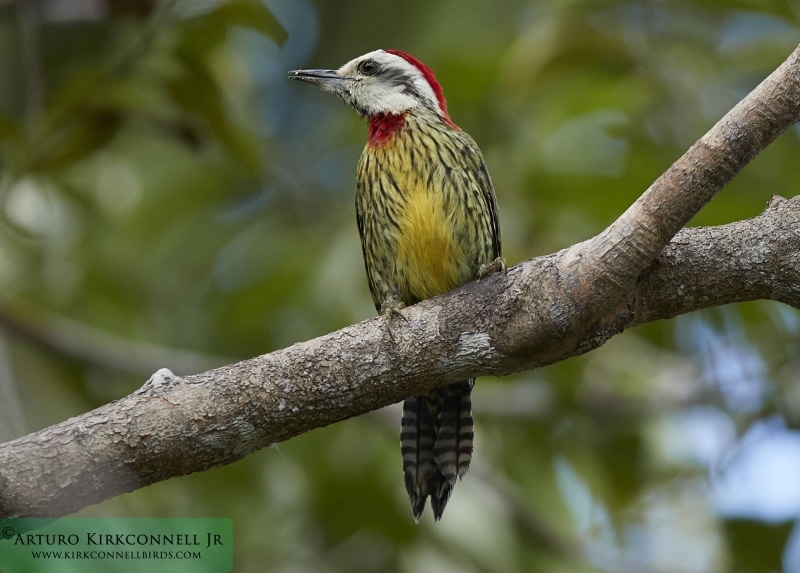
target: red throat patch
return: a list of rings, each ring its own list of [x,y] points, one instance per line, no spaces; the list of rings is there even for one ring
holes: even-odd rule
[[[369,126],[368,145],[375,147],[384,144],[403,128],[405,121],[403,115],[380,113],[369,118]]]

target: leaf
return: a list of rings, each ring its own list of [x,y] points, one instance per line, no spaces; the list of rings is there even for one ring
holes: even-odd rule
[[[741,519],[733,519],[725,521],[725,530],[728,543],[728,549],[732,557],[732,570],[753,573],[777,571],[782,571],[782,554],[788,538],[794,526],[793,521],[774,525],[758,521]]]
[[[258,142],[254,135],[241,126],[237,125],[226,109],[225,103],[218,85],[213,77],[202,63],[195,60],[191,54],[184,54],[180,61],[183,67],[181,77],[168,81],[168,90],[172,99],[179,108],[189,114],[194,114],[202,118],[208,128],[220,142],[253,172],[257,172],[261,165],[261,153],[258,146]]]
[[[275,17],[270,10],[258,0],[235,0],[226,3],[211,11],[208,16],[214,18],[220,18],[229,24],[254,29],[272,38],[279,45],[283,45],[289,35],[283,26]]]
[[[9,118],[2,115],[0,115],[0,140],[14,139],[20,137],[20,128],[18,124]]]
[[[116,134],[123,123],[121,115],[115,110],[104,108],[91,108],[79,111],[73,119],[49,132],[47,138],[35,140],[31,148],[27,149],[27,155],[23,161],[23,169],[35,171],[62,168],[88,156],[106,145]]]

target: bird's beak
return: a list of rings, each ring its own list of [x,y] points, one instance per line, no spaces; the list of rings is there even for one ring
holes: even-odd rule
[[[289,79],[294,79],[315,84],[323,89],[333,91],[338,91],[342,86],[344,82],[347,78],[341,75],[334,70],[310,69],[308,70],[297,70],[289,71],[288,76]]]

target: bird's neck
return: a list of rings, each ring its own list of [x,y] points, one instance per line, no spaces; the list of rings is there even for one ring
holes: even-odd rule
[[[369,117],[369,126],[368,145],[375,147],[380,146],[387,143],[391,140],[401,131],[405,124],[405,114],[378,113]]]
[[[450,120],[449,116],[441,116],[435,112],[421,108],[416,108],[400,113],[391,113],[385,112],[369,116],[368,121],[369,127],[368,146],[375,148],[393,143],[397,137],[403,133],[406,127],[413,128],[426,125],[434,125],[448,130],[461,131],[459,127]]]

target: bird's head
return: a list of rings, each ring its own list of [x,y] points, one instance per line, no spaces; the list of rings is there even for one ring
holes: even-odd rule
[[[316,84],[324,91],[335,94],[351,106],[361,115],[371,119],[380,116],[401,116],[413,110],[426,110],[434,113],[447,123],[455,127],[449,117],[442,89],[431,69],[409,54],[398,50],[375,50],[352,60],[336,70],[324,70],[314,69],[289,71],[289,78]]]

